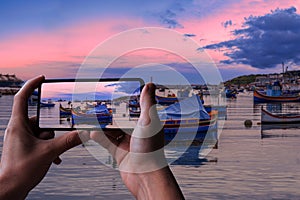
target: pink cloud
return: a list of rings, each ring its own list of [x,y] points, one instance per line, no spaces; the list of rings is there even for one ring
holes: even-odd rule
[[[140,27],[144,25],[142,21],[127,19],[119,20],[110,20],[94,21],[78,24],[58,30],[47,32],[34,32],[30,34],[15,36],[11,38],[0,41],[0,47],[1,45],[0,54],[1,59],[0,68],[3,72],[10,71],[16,73],[26,71],[26,67],[30,71],[26,75],[22,74],[23,78],[30,78],[27,76],[31,73],[31,77],[36,74],[35,67],[33,66],[37,65],[42,67],[44,63],[46,67],[51,62],[56,63],[60,62],[73,63],[78,63],[79,65],[92,49],[96,47],[97,45],[113,35],[122,31],[122,28],[129,28]],[[55,74],[55,70],[51,72],[47,69],[44,69],[50,76]],[[44,70],[41,68],[38,73]]]

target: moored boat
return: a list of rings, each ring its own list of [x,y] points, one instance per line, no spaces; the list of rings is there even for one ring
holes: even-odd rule
[[[165,136],[165,141],[178,140],[182,141],[185,140],[194,140],[203,141],[211,129],[217,129],[217,115],[218,111],[212,110],[209,115],[203,106],[203,105],[199,96],[195,95],[185,99],[173,104],[166,108],[157,112],[163,125],[163,129]],[[219,137],[215,133],[213,137],[216,142]]]
[[[213,114],[210,119],[204,120],[199,119],[195,118],[185,119],[178,119],[160,120],[163,124],[163,129],[165,137],[166,142],[173,140],[176,138],[176,140],[191,140],[191,139],[199,141],[204,141],[205,138],[209,130],[216,130],[217,128],[217,111],[212,111]],[[217,140],[217,134],[215,134],[214,138],[216,142]]]
[[[54,104],[50,99],[46,102],[40,102],[40,107],[48,107],[46,108],[54,107],[55,106],[55,102]]]
[[[300,123],[300,114],[288,113],[283,113],[278,114],[272,113],[262,108],[261,109],[261,123],[264,124],[279,124],[296,123]]]
[[[158,104],[163,105],[170,105],[175,103],[179,101],[180,100],[176,97],[171,97],[173,96],[168,97],[164,97],[162,96],[156,95],[156,100]]]
[[[100,124],[102,128],[102,125],[112,124],[112,118],[113,118],[112,114],[107,108],[105,105],[100,105],[102,106],[98,106],[93,109],[89,110],[85,112],[79,110],[73,109],[71,109],[72,119],[72,124]]]
[[[254,103],[263,103],[280,102],[300,102],[300,96],[269,96],[260,92],[256,90],[254,90],[253,95],[254,99]]]
[[[138,97],[134,98],[129,100],[129,106],[128,104],[129,110],[129,116],[132,118],[136,118],[140,116],[140,111],[141,113],[140,107],[139,100],[138,102]]]
[[[72,116],[71,109],[73,108],[67,108],[63,107],[60,103],[59,111],[60,115],[60,118],[65,118],[66,117],[67,118]]]

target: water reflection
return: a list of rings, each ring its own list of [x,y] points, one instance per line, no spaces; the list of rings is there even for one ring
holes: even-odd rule
[[[261,127],[261,136],[262,140],[263,138],[282,137],[300,137],[299,128],[300,130],[300,124],[298,123],[296,124],[262,124]]]
[[[202,165],[208,162],[217,162],[217,158],[212,159],[208,159],[208,158],[203,156],[201,152],[201,149],[208,148],[214,148],[216,149],[218,147],[217,144],[213,147],[214,146],[203,146],[207,144],[203,144],[205,143],[195,140],[193,141],[192,141],[190,145],[181,155],[178,159],[171,163],[173,165],[181,165],[198,166]],[[180,149],[180,146],[187,147],[183,144],[177,144],[175,148]]]

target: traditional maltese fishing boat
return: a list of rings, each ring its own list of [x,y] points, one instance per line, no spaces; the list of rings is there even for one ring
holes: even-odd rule
[[[46,102],[40,102],[40,107],[54,107],[55,106],[55,102],[54,104],[50,99]]]
[[[140,111],[141,113],[140,107],[139,100],[138,102],[138,97],[134,98],[133,98],[129,100],[129,106],[128,104],[129,110],[129,116],[133,118],[136,118],[140,116]]]
[[[75,124],[98,124],[103,125],[112,124],[112,113],[107,109],[106,105],[101,105],[94,107],[94,108],[84,112],[79,110],[73,109],[71,109],[72,119],[72,123]]]
[[[199,140],[203,141],[205,138],[209,130],[216,130],[217,128],[217,111],[213,111],[213,116],[212,114],[211,119],[203,120],[194,118],[175,120],[177,119],[162,120],[165,137],[165,140],[170,141],[177,137],[178,140]],[[177,133],[181,134],[181,136],[179,135],[176,136]],[[215,135],[215,139],[217,140],[217,135]],[[190,136],[192,137],[194,138],[190,138]]]
[[[261,103],[282,102],[300,102],[300,96],[271,96],[263,94],[260,92],[256,90],[255,90],[253,94],[255,104],[256,103]]]
[[[300,114],[292,113],[277,113],[279,114],[272,113],[262,108],[261,109],[261,123],[264,124],[279,124],[296,123],[300,123]]]
[[[71,117],[72,113],[71,112],[71,108],[67,108],[63,107],[60,103],[59,111],[60,115],[60,118],[66,118]]]
[[[218,111],[213,110],[208,114],[203,105],[199,96],[194,94],[193,96],[173,104],[166,108],[158,112],[161,121],[163,125],[163,129],[165,136],[165,141],[170,141],[176,138],[176,140],[199,140],[203,141],[210,129],[217,129],[217,123]],[[217,140],[217,135],[215,130],[213,139]]]
[[[275,102],[273,103],[280,102],[300,102],[300,97],[299,95],[283,94],[287,92],[282,90],[282,85],[278,80],[271,85],[267,85],[267,89],[266,89],[265,93],[260,92],[256,90],[254,91],[253,95],[254,99],[254,103],[270,103]]]
[[[179,100],[178,98],[174,96],[173,98],[173,96],[165,97],[157,95],[156,96],[156,100],[158,104],[165,105],[170,105],[179,101]]]

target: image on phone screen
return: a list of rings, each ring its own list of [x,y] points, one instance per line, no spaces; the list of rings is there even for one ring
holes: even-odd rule
[[[110,128],[133,128],[136,126],[137,120],[140,114],[139,95],[140,97],[141,88],[144,84],[141,79],[106,79],[104,80],[47,80],[39,87],[38,114],[38,127],[44,129],[87,129]]]

